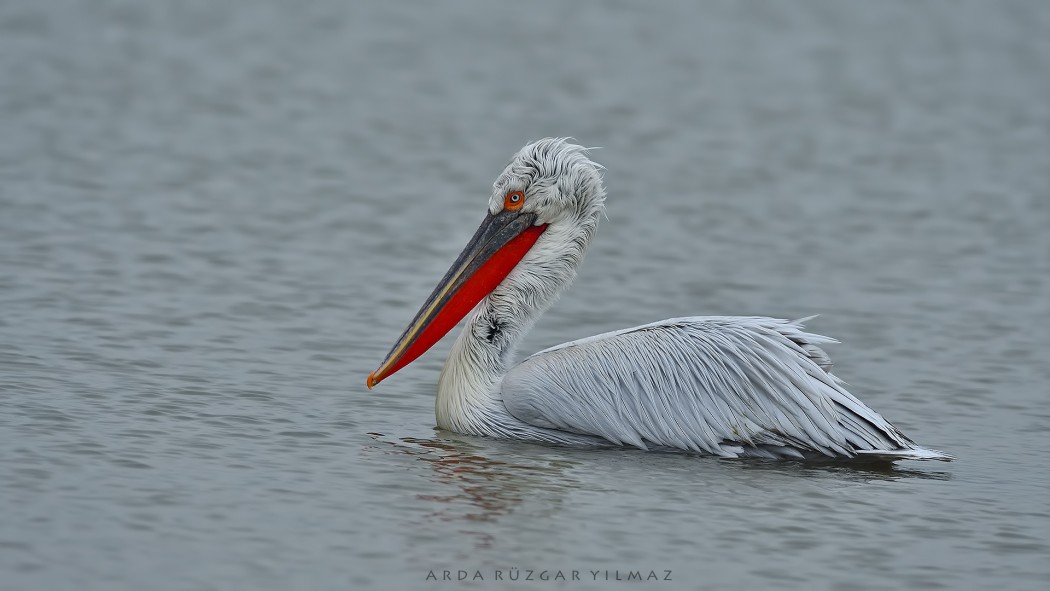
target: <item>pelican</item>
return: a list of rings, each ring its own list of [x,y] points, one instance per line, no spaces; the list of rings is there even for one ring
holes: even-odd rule
[[[952,460],[948,454],[919,446],[844,388],[844,383],[830,373],[832,363],[820,346],[837,340],[803,331],[803,322],[761,317],[680,317],[607,333],[551,347],[512,365],[517,343],[575,276],[605,208],[604,168],[590,159],[588,150],[563,138],[548,138],[523,146],[495,181],[484,221],[366,384],[369,389],[418,358],[469,314],[439,377],[436,398],[436,422],[440,428],[464,434],[575,446],[632,446],[643,450],[674,449],[729,458],[809,459],[862,458],[877,460]]]

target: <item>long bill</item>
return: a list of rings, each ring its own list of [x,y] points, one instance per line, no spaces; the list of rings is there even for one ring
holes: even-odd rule
[[[537,214],[504,210],[496,214],[489,213],[465,248],[441,280],[378,368],[368,376],[367,385],[369,389],[407,365],[427,351],[446,334],[504,279],[532,247],[547,226],[535,224]]]

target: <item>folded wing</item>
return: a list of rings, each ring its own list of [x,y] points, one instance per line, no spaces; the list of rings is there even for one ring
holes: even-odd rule
[[[520,420],[538,427],[598,436],[612,442],[641,448],[668,447],[732,457],[849,457],[865,455],[887,459],[951,459],[942,453],[920,448],[879,415],[843,388],[842,382],[830,373],[831,361],[819,346],[835,340],[803,331],[801,323],[769,318],[739,317],[692,317],[678,318],[567,343],[535,354],[507,373],[501,388],[506,409]]]

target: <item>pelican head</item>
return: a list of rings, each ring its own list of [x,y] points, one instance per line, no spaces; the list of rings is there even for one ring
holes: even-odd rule
[[[483,300],[488,301],[492,322],[500,325],[498,340],[491,334],[479,336],[497,349],[499,359],[505,358],[520,335],[553,302],[561,288],[571,281],[596,228],[604,206],[605,193],[601,173],[604,168],[589,159],[587,149],[569,142],[568,138],[548,138],[524,146],[512,159],[494,183],[485,218],[473,237],[431,294],[377,370],[368,375],[367,386],[371,388],[421,355],[438,341]]]
[[[525,198],[518,211],[537,215],[536,224],[554,224],[597,216],[603,211],[605,192],[601,175],[603,167],[588,158],[588,149],[571,143],[565,138],[547,138],[527,145],[514,155],[508,165],[495,181],[489,203],[489,213],[496,214],[517,204],[507,202],[507,196],[519,192]]]

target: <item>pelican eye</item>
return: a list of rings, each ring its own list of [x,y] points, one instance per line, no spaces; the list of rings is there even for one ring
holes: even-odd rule
[[[511,191],[506,194],[504,202],[504,209],[506,210],[515,211],[521,209],[524,203],[524,196],[522,192],[515,190],[516,191]]]

